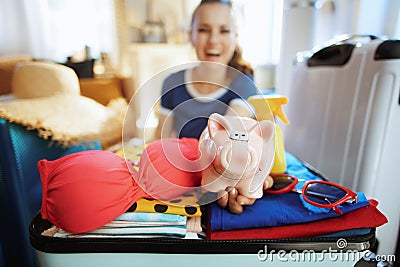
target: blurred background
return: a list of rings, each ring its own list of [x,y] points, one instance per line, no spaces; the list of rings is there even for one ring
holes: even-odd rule
[[[191,52],[190,47],[184,50],[188,43],[187,33],[189,25],[190,15],[199,0],[71,0],[67,1],[59,0],[1,0],[0,5],[0,54],[29,54],[38,59],[46,59],[62,62],[72,55],[79,53],[86,46],[90,48],[90,57],[99,58],[101,53],[108,53],[114,67],[122,74],[133,74],[137,71],[130,57],[137,47],[150,47],[156,43],[160,44],[157,49],[171,50],[175,47],[180,53]],[[395,38],[400,36],[399,17],[400,0],[308,0],[235,0],[237,11],[240,15],[240,40],[246,59],[251,62],[256,69],[255,80],[261,88],[275,88],[280,86],[279,82],[287,67],[293,59],[297,51],[306,50],[323,45],[328,40],[342,34],[370,34]],[[191,58],[191,53],[180,57],[179,61],[184,57]]]

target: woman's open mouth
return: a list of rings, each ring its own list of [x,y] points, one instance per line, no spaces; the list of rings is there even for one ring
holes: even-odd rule
[[[212,49],[214,50],[207,50],[205,54],[206,54],[207,57],[219,57],[221,55],[221,51],[220,50],[216,50]]]

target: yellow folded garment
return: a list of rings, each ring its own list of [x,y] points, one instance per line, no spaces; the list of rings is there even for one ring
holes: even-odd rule
[[[198,204],[198,196],[196,192],[192,192],[175,199],[167,201],[163,201],[145,198],[140,199],[133,204],[129,211],[142,212],[165,213],[182,215],[190,217],[197,217],[202,215],[200,208]]]

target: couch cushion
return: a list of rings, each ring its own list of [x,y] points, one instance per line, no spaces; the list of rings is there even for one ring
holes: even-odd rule
[[[121,78],[115,77],[111,78],[96,78],[92,79],[88,78],[84,78],[79,80],[81,92],[83,96],[89,97],[106,106],[112,99],[124,97],[122,92],[123,82]]]

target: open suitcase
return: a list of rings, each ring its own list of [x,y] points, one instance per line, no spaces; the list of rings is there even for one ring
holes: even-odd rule
[[[398,123],[400,116],[400,40],[382,40],[375,37],[350,36],[316,51],[310,51],[302,57],[298,57],[293,69],[291,84],[287,93],[290,102],[285,111],[292,124],[283,126],[286,148],[327,175],[332,181],[342,184],[354,190],[364,192],[370,197],[377,199],[383,212],[388,216],[389,223],[378,230],[377,235],[380,241],[379,252],[383,254],[394,254],[397,239],[399,231],[400,211],[398,192],[400,181],[397,176],[398,154],[400,147],[400,128]]]
[[[54,266],[60,267],[67,266],[137,266],[142,263],[148,266],[155,266],[159,265],[168,266],[203,266],[207,264],[213,266],[260,266],[266,264],[271,264],[279,266],[288,262],[306,266],[325,264],[340,266],[353,266],[358,262],[365,261],[364,256],[375,249],[376,242],[375,233],[375,227],[368,228],[352,229],[357,231],[339,231],[320,235],[292,238],[262,238],[261,229],[255,229],[257,238],[209,238],[208,234],[203,234],[208,238],[202,238],[140,237],[91,237],[65,238],[45,235],[41,234],[53,226],[50,222],[42,219],[39,212],[32,220],[29,228],[31,245],[36,250],[39,262],[41,267]],[[203,224],[207,229],[210,216],[211,204],[202,206],[202,216]],[[325,180],[325,176],[309,165],[304,164],[304,169],[313,176]],[[289,193],[294,195],[298,198],[297,193]],[[349,213],[349,216],[358,217]]]
[[[40,235],[42,232],[51,226],[50,222],[42,220],[39,214],[34,217],[30,226],[31,245],[36,249],[39,262],[41,267],[99,266],[138,266],[142,265],[149,266],[228,266],[262,266],[266,264],[272,264],[278,266],[289,263],[307,266],[314,266],[324,264],[331,266],[353,266],[358,262],[367,261],[363,258],[375,244],[375,229],[364,235],[346,237],[347,246],[344,250],[337,247],[342,239],[338,237],[319,237],[284,239],[260,240],[208,240],[163,238],[84,238],[76,239],[54,238]]]

